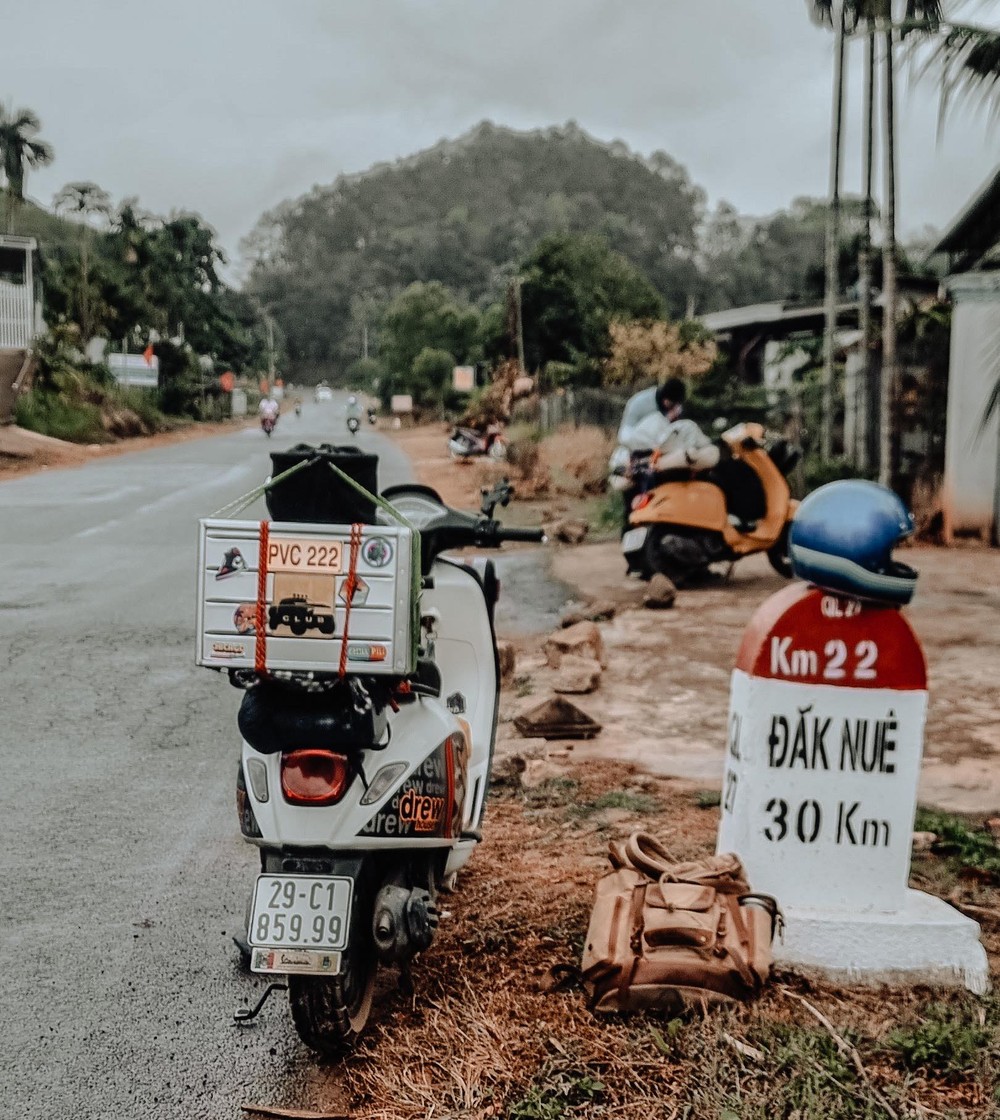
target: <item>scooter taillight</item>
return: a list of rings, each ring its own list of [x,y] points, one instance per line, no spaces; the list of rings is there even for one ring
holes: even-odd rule
[[[651,494],[647,492],[636,496],[632,501],[631,508],[634,511],[640,510],[649,505],[652,500]]]
[[[283,753],[281,763],[281,788],[286,801],[292,804],[323,806],[334,804],[340,800],[349,786],[352,774],[348,758],[343,755],[320,749],[302,749]]]

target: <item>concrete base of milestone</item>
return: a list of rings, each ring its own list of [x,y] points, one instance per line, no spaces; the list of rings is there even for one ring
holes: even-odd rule
[[[865,911],[849,912],[803,908],[786,908],[784,938],[774,942],[775,964],[793,971],[843,983],[869,985],[964,987],[980,995],[990,989],[987,956],[979,939],[980,925],[940,899],[916,890],[907,890],[903,907],[893,912]]]

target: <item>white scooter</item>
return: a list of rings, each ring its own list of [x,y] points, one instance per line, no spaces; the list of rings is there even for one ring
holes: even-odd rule
[[[260,849],[261,870],[249,908],[247,941],[241,945],[254,972],[285,974],[293,1021],[303,1042],[326,1057],[338,1057],[354,1047],[370,1015],[378,964],[406,965],[431,943],[438,920],[436,891],[450,886],[478,843],[489,783],[497,716],[499,677],[493,618],[499,586],[492,562],[446,559],[444,551],[468,546],[497,547],[504,541],[541,541],[541,530],[503,528],[492,514],[512,496],[506,481],[485,496],[480,515],[449,510],[434,490],[418,485],[392,486],[383,495],[421,534],[421,643],[417,671],[406,678],[352,676],[304,682],[256,679],[250,670],[233,683],[249,684],[238,719],[244,740],[237,786],[238,817],[245,839]],[[271,985],[254,1009],[237,1013],[237,1019],[253,1018],[277,983]]]

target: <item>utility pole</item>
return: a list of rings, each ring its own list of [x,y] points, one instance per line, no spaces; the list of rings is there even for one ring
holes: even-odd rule
[[[515,289],[517,336],[517,340],[518,360],[520,368],[522,374],[526,372],[525,361],[522,309],[521,280],[521,276],[516,276],[514,281]]]
[[[865,76],[863,114],[864,149],[863,154],[864,193],[861,243],[859,253],[859,277],[860,301],[859,322],[862,365],[854,403],[856,443],[854,450],[854,461],[859,471],[868,472],[873,459],[872,432],[875,419],[873,344],[872,299],[872,242],[875,113],[875,31],[873,23],[869,22],[865,40]]]
[[[833,113],[831,144],[830,189],[826,228],[825,263],[825,322],[823,356],[820,455],[827,462],[832,456],[832,439],[834,400],[834,358],[839,288],[840,190],[844,83],[843,79],[845,46],[844,21],[844,6],[839,4],[834,14],[835,50]]]
[[[274,347],[273,322],[268,312],[264,309],[264,316],[267,334],[268,352],[268,372],[269,382],[273,385],[275,372]]]
[[[896,321],[897,300],[895,216],[895,150],[893,29],[890,17],[884,26],[884,119],[885,123],[884,166],[883,279],[882,362],[880,396],[879,482],[886,487],[892,487],[895,462],[897,367],[896,344],[897,340]]]

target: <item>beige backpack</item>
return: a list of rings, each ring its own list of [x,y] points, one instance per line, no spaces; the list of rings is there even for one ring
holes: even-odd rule
[[[650,834],[634,833],[626,842],[611,843],[610,854],[613,869],[598,882],[580,970],[593,1010],[624,1011],[751,998],[757,995],[768,977],[772,960],[771,944],[782,917],[773,897],[751,893],[737,855],[723,854],[685,863],[672,863],[666,850]]]

